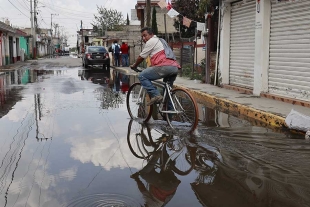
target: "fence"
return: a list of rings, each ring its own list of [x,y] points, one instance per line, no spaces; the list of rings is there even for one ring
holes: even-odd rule
[[[202,54],[204,58],[205,57],[205,53],[203,48],[205,47],[205,44],[195,44],[195,42],[180,42],[176,43],[170,43],[170,46],[173,50],[176,56],[177,60],[181,65],[182,69],[180,75],[192,78],[193,79],[198,79],[202,80],[204,78],[205,70],[204,71],[205,66],[201,64],[201,60],[197,60],[197,51],[200,53],[200,57]],[[197,50],[201,50],[202,48],[202,52]]]

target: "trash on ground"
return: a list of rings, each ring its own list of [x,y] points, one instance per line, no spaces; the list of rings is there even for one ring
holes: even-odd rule
[[[293,109],[292,109],[290,113],[288,115],[285,120],[286,125],[291,129],[293,129],[305,132],[310,131],[310,116],[307,116],[298,112]]]

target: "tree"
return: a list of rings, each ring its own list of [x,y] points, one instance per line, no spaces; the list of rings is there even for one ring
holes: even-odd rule
[[[159,34],[158,33],[158,28],[156,14],[157,13],[156,10],[155,6],[153,7],[152,16],[152,29],[155,35]]]
[[[120,25],[125,25],[126,22],[125,21],[121,12],[119,12],[116,10],[111,9],[107,9],[101,6],[97,6],[98,14],[99,15],[94,15],[95,21],[91,24],[95,27],[99,28],[103,30],[112,31],[118,31],[122,30],[122,26]]]
[[[131,25],[130,24],[128,13],[127,14],[127,25]]]
[[[174,25],[177,30],[181,29],[180,30],[182,37],[187,37],[187,38],[195,36],[195,30],[196,26],[195,22],[192,22],[189,28],[183,25],[183,16],[184,16],[194,21],[199,22],[205,22],[205,18],[204,16],[206,9],[206,7],[210,7],[212,3],[216,1],[218,2],[218,0],[176,0],[173,6],[174,9],[178,11],[181,15]]]

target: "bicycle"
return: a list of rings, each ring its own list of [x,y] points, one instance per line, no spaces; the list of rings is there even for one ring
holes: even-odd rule
[[[193,132],[196,128],[198,124],[198,108],[197,104],[195,100],[192,96],[187,90],[180,88],[172,88],[171,85],[170,79],[177,76],[172,76],[164,78],[164,82],[158,81],[152,81],[154,85],[163,89],[163,97],[162,101],[158,105],[158,112],[169,125],[172,129],[176,129],[179,125],[182,129],[186,128],[188,132]],[[147,102],[151,99],[150,98],[146,90],[142,87],[141,83],[137,82],[130,86],[127,95],[126,101],[127,109],[129,114],[132,119],[139,119],[144,122],[148,122],[152,116],[153,110],[153,105],[147,106]],[[143,71],[136,68],[132,69],[138,73]]]
[[[140,159],[143,159],[150,163],[157,168],[165,171],[167,170],[171,170],[179,175],[187,175],[193,170],[195,166],[196,152],[196,147],[192,147],[185,143],[188,139],[173,138],[173,135],[164,132],[160,130],[152,129],[147,125],[143,123],[139,123],[131,119],[128,126],[127,141],[130,150],[134,156]]]

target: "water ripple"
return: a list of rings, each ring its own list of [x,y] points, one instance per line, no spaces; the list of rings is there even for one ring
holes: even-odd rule
[[[89,195],[82,197],[77,198],[79,199],[73,200],[69,203],[61,206],[66,207],[91,207],[89,206],[103,207],[107,206],[108,207],[135,207],[139,207],[144,206],[138,203],[133,199],[129,197],[124,195],[112,194],[92,194],[94,195]]]

